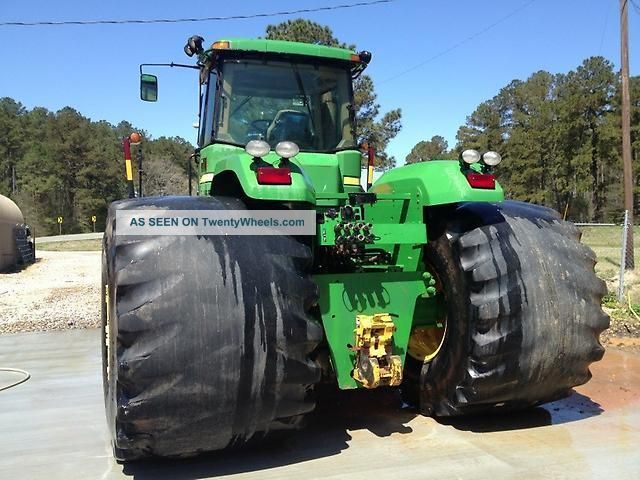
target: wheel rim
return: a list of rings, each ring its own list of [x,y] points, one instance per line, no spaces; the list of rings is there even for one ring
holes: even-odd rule
[[[447,312],[444,295],[444,289],[441,281],[437,273],[432,273],[435,280],[436,295],[430,299],[438,305],[435,324],[415,326],[412,330],[408,344],[407,354],[413,358],[423,363],[429,363],[439,354],[443,346],[447,331]],[[429,272],[435,272],[434,268],[428,265]]]
[[[106,399],[110,388],[111,362],[110,331],[110,314],[111,316],[110,308],[109,287],[107,279],[108,276],[106,272],[107,267],[106,254],[103,248],[102,257],[102,294],[101,299],[103,303],[102,308],[102,350],[103,360],[102,364],[103,372],[103,388]]]
[[[104,363],[106,371],[105,372],[105,377],[108,383],[110,376],[111,359],[110,342],[110,321],[109,302],[109,298],[108,285],[105,285],[105,294],[104,298],[106,314],[103,339],[104,343],[104,349],[105,361]]]
[[[424,363],[430,362],[440,353],[446,334],[446,321],[442,327],[417,327],[413,329],[409,341],[408,350],[408,354],[412,357]]]

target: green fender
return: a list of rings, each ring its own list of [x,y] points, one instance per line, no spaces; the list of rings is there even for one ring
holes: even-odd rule
[[[359,184],[360,170],[360,153],[356,151],[343,151],[333,154],[302,152],[288,162],[292,179],[292,185],[260,185],[257,181],[255,170],[258,166],[279,166],[281,161],[278,155],[272,151],[258,163],[241,148],[223,144],[213,144],[200,151],[200,171],[199,194],[208,195],[212,187],[216,188],[216,176],[233,173],[237,179],[244,194],[250,198],[268,201],[278,201],[316,203],[316,192],[323,194],[331,193],[340,194],[346,191],[361,191]]]
[[[201,164],[206,165],[206,171],[200,179],[212,179],[206,174],[213,174],[213,180],[218,175],[227,172],[233,172],[238,180],[243,191],[248,197],[262,200],[287,201],[293,201],[315,203],[315,191],[309,178],[295,161],[290,162],[292,185],[262,185],[258,184],[255,170],[258,165],[243,149],[237,147],[218,144],[201,150]],[[278,166],[280,158],[272,151],[263,160],[262,166]],[[215,189],[215,179],[213,183]]]
[[[407,165],[393,169],[383,174],[373,185],[369,191],[378,194],[418,193],[423,205],[428,206],[450,204],[454,203],[475,201],[480,202],[496,202],[504,200],[504,191],[497,181],[494,189],[484,189],[472,188],[469,184],[458,161],[446,160],[433,160]]]

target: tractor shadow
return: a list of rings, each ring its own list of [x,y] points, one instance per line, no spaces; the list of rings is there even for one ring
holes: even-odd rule
[[[350,432],[366,430],[379,437],[409,434],[414,430],[407,424],[419,414],[414,409],[404,408],[397,389],[378,389],[372,390],[337,391],[326,392],[321,395],[317,409],[309,418],[307,426],[302,430],[232,450],[222,451],[182,460],[160,459],[129,463],[122,467],[125,475],[136,480],[188,480],[254,472],[303,463],[310,460],[334,456],[349,448],[349,443],[352,439]],[[462,431],[475,432],[494,432],[529,429],[572,422],[599,415],[603,412],[599,404],[582,394],[574,392],[570,397],[524,411],[443,419],[424,419],[429,422]],[[300,467],[300,477],[304,476],[304,468]]]
[[[347,449],[352,438],[347,431],[367,430],[379,437],[387,437],[394,434],[409,434],[413,429],[406,424],[418,415],[412,410],[404,409],[397,390],[378,389],[369,391],[363,390],[335,392],[321,395],[316,412],[311,415],[305,428],[277,439],[268,440],[240,449],[217,452],[190,459],[178,460],[151,460],[131,463],[123,465],[123,473],[137,480],[161,480],[165,479],[188,480],[251,472],[297,464],[306,461],[336,455]]]
[[[521,430],[553,425],[560,425],[600,415],[603,411],[600,405],[587,396],[574,391],[569,397],[523,411],[511,412],[496,412],[495,414],[460,417],[443,418],[436,420],[442,425],[451,426],[458,430],[480,433]]]

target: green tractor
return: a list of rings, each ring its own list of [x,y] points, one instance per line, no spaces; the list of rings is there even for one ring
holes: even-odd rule
[[[106,411],[116,458],[122,462],[150,456],[182,457],[241,445],[275,432],[302,427],[304,417],[315,409],[318,387],[345,389],[398,388],[405,402],[425,415],[441,417],[523,409],[570,395],[571,389],[590,380],[589,364],[604,356],[599,337],[610,321],[600,308],[606,285],[594,275],[595,254],[579,243],[580,231],[549,208],[506,200],[491,170],[502,160],[497,153],[466,150],[459,161],[430,161],[392,169],[364,189],[360,182],[363,153],[356,141],[353,81],[368,65],[372,54],[317,45],[271,40],[226,39],[204,49],[202,37],[191,37],[184,52],[197,58],[200,84],[200,106],[197,196],[135,198],[114,202],[109,209],[103,249],[103,368]],[[315,235],[125,235],[116,215],[143,209],[164,212],[191,210],[211,214],[251,210],[313,211]],[[141,99],[155,101],[159,96],[156,76],[141,74]]]

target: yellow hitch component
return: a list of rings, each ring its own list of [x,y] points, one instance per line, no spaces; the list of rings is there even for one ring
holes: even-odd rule
[[[359,177],[345,176],[343,178],[343,183],[344,185],[355,186],[359,186],[360,184],[360,179]]]
[[[395,326],[391,317],[388,313],[370,315],[356,315],[356,327],[354,331],[356,339],[354,349],[357,353],[356,362],[352,377],[365,388],[375,388],[379,386],[395,386],[400,385],[402,378],[402,364],[400,356],[392,354],[392,342]]]

